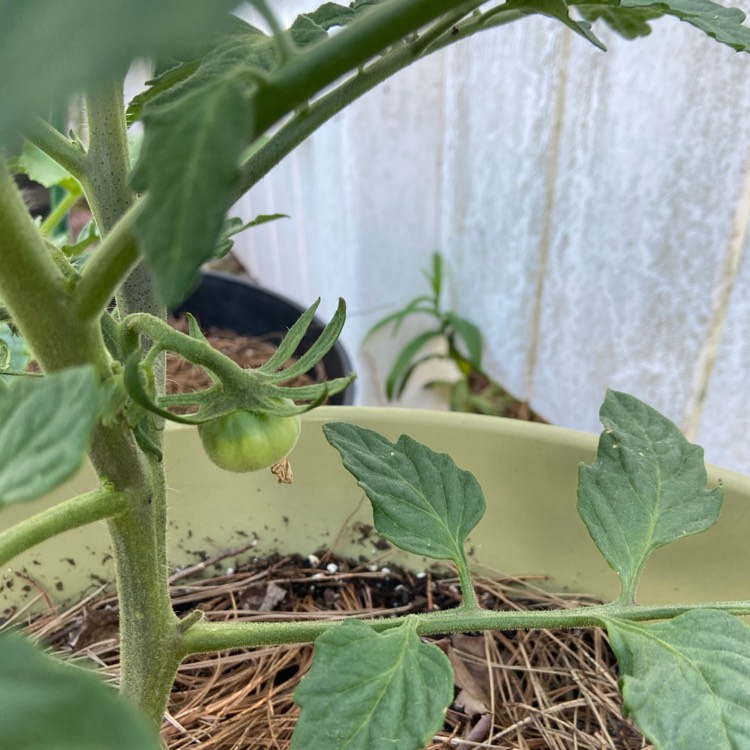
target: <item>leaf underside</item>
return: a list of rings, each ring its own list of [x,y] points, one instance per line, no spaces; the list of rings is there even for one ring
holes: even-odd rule
[[[147,202],[137,221],[136,228],[143,250],[154,276],[157,292],[167,308],[176,306],[196,285],[200,266],[213,256],[226,212],[231,204],[231,190],[237,177],[239,156],[244,148],[250,110],[241,84],[230,77],[213,86],[202,88],[145,116],[146,132],[142,156],[132,176],[134,189],[149,191]]]
[[[709,0],[665,0],[661,2],[653,2],[653,0],[620,0],[614,11],[619,8],[620,17],[625,19],[630,11],[637,17],[652,12],[673,16],[700,29],[709,36],[737,51],[750,51],[750,28],[743,24],[746,18],[745,13],[738,8],[724,6]]]

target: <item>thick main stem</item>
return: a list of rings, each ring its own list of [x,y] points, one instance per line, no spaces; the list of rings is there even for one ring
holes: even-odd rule
[[[166,526],[166,490],[161,464],[147,460],[138,449],[128,426],[123,420],[108,427],[99,426],[94,433],[90,456],[98,475],[114,492],[125,494],[130,502],[108,523],[112,535],[121,611],[122,690],[158,723],[161,719],[179,661],[177,654],[178,621],[172,610],[169,595],[165,544]],[[0,295],[45,371],[52,372],[76,365],[94,364],[103,379],[110,375],[109,356],[103,343],[99,321],[82,322],[71,310],[72,295],[64,275],[50,257],[6,169],[0,163]]]
[[[166,492],[161,465],[150,465],[135,445],[129,432],[124,428],[103,429],[96,433],[91,458],[97,469],[106,471],[108,478],[116,487],[127,486],[133,499],[127,511],[109,521],[120,609],[121,692],[136,703],[157,723],[161,721],[180,659],[177,654],[179,634],[178,619],[172,610],[168,586],[165,541],[165,520]]]
[[[81,181],[102,237],[106,236],[134,203],[135,197],[128,184],[130,162],[123,102],[123,85],[120,79],[91,91],[87,96],[87,112],[89,132],[89,149],[86,156],[85,178]],[[164,317],[165,310],[156,297],[145,261],[140,262],[120,287],[117,294],[117,302],[122,316],[135,312],[145,312]]]
[[[120,607],[121,691],[138,705],[157,723],[161,721],[179,662],[177,643],[179,637],[178,620],[173,612],[169,595],[166,547],[166,486],[162,464],[155,459],[147,458],[138,448],[130,430],[124,422],[110,427],[100,427],[95,434],[90,455],[95,468],[118,490],[127,490],[132,498],[129,509],[109,521]],[[123,102],[122,81],[118,80],[89,93],[87,103],[90,142],[82,184],[104,240],[134,203],[134,196],[128,185],[129,160]],[[135,269],[118,293],[118,305],[124,315],[130,310],[165,314],[154,295],[150,277],[142,265]],[[162,436],[152,425],[150,439],[158,445]],[[85,300],[79,310],[88,308]]]

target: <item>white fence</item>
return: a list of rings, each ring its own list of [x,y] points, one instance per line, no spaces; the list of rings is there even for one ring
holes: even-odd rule
[[[361,352],[362,335],[375,320],[422,291],[430,254],[440,248],[447,260],[449,305],[481,326],[485,337],[487,370],[553,423],[598,432],[597,410],[607,387],[629,391],[667,413],[706,448],[709,461],[750,473],[750,329],[750,238],[750,55],[739,55],[674,19],[657,20],[652,36],[629,42],[598,28],[610,52],[602,53],[551,20],[531,18],[462,43],[400,74],[332,120],[292,154],[236,208],[246,220],[259,213],[282,212],[292,216],[239,237],[239,256],[262,282],[304,303],[322,295],[324,315],[332,313],[338,295],[348,300],[349,315],[344,342],[357,361],[359,403],[382,403],[382,382],[399,344],[385,336]],[[288,0],[275,4],[288,22],[309,4]],[[417,329],[405,326],[400,342]]]

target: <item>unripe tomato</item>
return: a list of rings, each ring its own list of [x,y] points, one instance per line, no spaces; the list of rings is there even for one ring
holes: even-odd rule
[[[221,468],[234,472],[249,472],[271,467],[286,457],[297,442],[301,428],[300,417],[296,415],[281,417],[241,410],[236,411],[199,425],[198,430],[204,449],[211,460]]]

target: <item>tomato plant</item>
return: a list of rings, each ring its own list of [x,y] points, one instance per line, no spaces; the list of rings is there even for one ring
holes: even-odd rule
[[[233,16],[236,0],[0,1],[0,211],[0,320],[21,333],[42,370],[35,376],[10,371],[9,347],[0,346],[0,367],[14,382],[0,381],[0,506],[35,501],[71,477],[88,454],[99,485],[0,531],[0,564],[67,530],[106,520],[116,567],[122,704],[94,680],[75,690],[83,669],[61,670],[47,658],[26,657],[15,639],[0,638],[0,744],[21,748],[159,748],[158,730],[180,662],[192,654],[317,640],[315,664],[297,697],[302,709],[293,748],[413,750],[430,739],[454,693],[446,654],[420,642],[427,633],[538,627],[606,626],[620,655],[626,705],[659,748],[750,747],[750,636],[737,615],[750,615],[750,601],[716,602],[698,607],[644,607],[636,603],[636,585],[652,550],[715,523],[722,493],[706,490],[701,451],[682,440],[676,427],[628,397],[613,393],[602,412],[605,427],[596,464],[581,471],[580,513],[604,556],[623,581],[622,596],[609,604],[567,612],[498,613],[482,609],[472,588],[464,543],[485,509],[478,482],[443,454],[433,454],[404,437],[395,444],[352,427],[332,426],[326,434],[373,503],[377,531],[405,550],[454,563],[461,577],[463,602],[455,611],[373,621],[203,622],[203,613],[175,611],[170,596],[167,533],[172,510],[163,463],[164,419],[197,425],[208,450],[233,471],[271,463],[291,449],[299,433],[298,414],[346,387],[350,378],[291,389],[289,379],[316,366],[343,326],[343,305],[310,350],[287,366],[313,318],[313,305],[289,331],[272,359],[255,370],[243,370],[211,348],[194,325],[186,335],[169,329],[165,315],[189,294],[203,265],[227,244],[227,211],[313,131],[366,92],[414,62],[482,31],[537,14],[551,17],[602,49],[591,24],[598,20],[627,37],[647,35],[653,19],[673,15],[737,51],[750,51],[750,33],[742,12],[705,0],[354,0],[348,5],[326,2],[284,30],[265,0],[250,0],[265,21],[266,32]],[[97,232],[73,244],[52,234],[62,216],[36,226],[12,177],[20,143],[33,144],[74,178],[66,206],[83,194],[93,214]],[[177,352],[212,375],[213,386],[194,394],[164,394],[164,351]],[[125,108],[122,83],[131,62],[146,59],[158,73],[142,94]],[[87,121],[82,136],[52,126],[50,110],[80,108],[82,95]],[[144,145],[134,165],[128,149],[127,126],[141,120]],[[89,698],[89,688],[103,696],[106,712]],[[144,717],[133,737],[133,705]],[[97,244],[83,264],[75,256]]]

